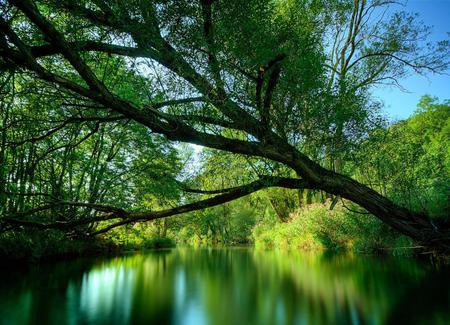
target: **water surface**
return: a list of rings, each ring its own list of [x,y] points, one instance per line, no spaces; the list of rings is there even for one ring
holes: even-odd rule
[[[450,272],[448,268],[410,259],[341,255],[307,254],[256,251],[250,248],[198,249],[179,249],[149,252],[111,258],[86,259],[35,266],[27,269],[10,267],[0,269],[0,324],[193,324],[358,324],[450,324]]]

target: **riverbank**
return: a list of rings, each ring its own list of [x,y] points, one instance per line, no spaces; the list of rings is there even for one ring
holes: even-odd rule
[[[85,239],[68,237],[62,232],[51,230],[41,232],[25,231],[0,235],[0,256],[3,260],[33,262],[74,258],[85,256],[108,256],[121,254],[125,252],[149,249],[159,249],[180,246],[227,247],[245,244],[262,250],[303,251],[317,252],[321,251],[342,252],[361,254],[414,256],[429,253],[410,239],[391,229],[377,219],[370,216],[347,210],[342,204],[338,204],[330,211],[329,205],[313,204],[291,214],[289,220],[281,222],[276,219],[268,220],[256,224],[249,232],[244,241],[231,239],[227,241],[217,241],[215,237],[204,237],[200,239],[195,233],[189,237],[180,232],[168,232],[166,237],[158,236],[156,231],[130,229],[113,232],[101,237]]]
[[[371,215],[350,211],[341,204],[337,204],[331,211],[327,205],[319,204],[313,204],[293,213],[287,222],[258,223],[252,230],[255,247],[267,249],[313,251],[322,251],[326,250],[337,251],[344,251],[357,253],[405,255],[413,255],[417,249],[422,249],[414,241],[389,227]]]
[[[122,243],[106,238],[91,238],[87,240],[82,238],[69,238],[57,231],[45,231],[47,232],[29,233],[17,233],[12,236],[0,236],[0,258],[4,261],[16,263],[36,263],[44,261],[52,261],[72,259],[89,256],[113,256],[120,255],[125,253],[147,249],[162,249],[175,247],[175,243],[172,239],[165,237],[157,237],[148,239],[144,241]]]

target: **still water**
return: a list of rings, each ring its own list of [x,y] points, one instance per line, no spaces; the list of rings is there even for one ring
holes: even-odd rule
[[[149,252],[111,258],[86,259],[35,266],[27,269],[10,267],[0,269],[0,324],[21,324],[220,324],[450,324],[450,268],[412,259],[386,258],[343,255],[304,254],[258,251],[250,248],[204,249],[179,249]]]

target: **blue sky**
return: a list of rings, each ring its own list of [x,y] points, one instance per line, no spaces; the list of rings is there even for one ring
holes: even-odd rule
[[[415,75],[403,80],[400,84],[409,92],[405,92],[393,87],[379,87],[374,90],[374,95],[385,103],[385,110],[392,119],[404,119],[411,115],[414,111],[418,102],[422,95],[427,94],[437,97],[441,100],[450,99],[450,75],[434,75],[430,74],[425,77]],[[430,40],[436,41],[448,38],[447,33],[450,32],[450,0],[409,0],[403,10],[415,12],[419,13],[421,20],[427,25],[433,27]]]

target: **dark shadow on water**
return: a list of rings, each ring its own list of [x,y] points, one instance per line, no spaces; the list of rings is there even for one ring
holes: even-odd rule
[[[393,307],[387,321],[388,324],[450,324],[450,267],[446,266],[439,269],[430,271],[419,281],[408,287],[406,292],[400,298]]]

